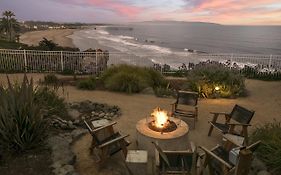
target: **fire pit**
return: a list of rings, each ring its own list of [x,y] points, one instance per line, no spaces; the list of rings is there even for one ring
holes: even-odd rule
[[[173,121],[169,119],[168,112],[164,110],[159,109],[161,108],[155,108],[153,112],[150,117],[147,118],[147,123],[149,128],[154,131],[163,133],[166,132],[171,132],[177,129],[177,124]],[[180,123],[180,120],[179,121]]]
[[[149,155],[153,156],[154,151],[154,147],[151,142],[153,141],[158,143],[163,149],[172,150],[185,150],[189,142],[187,136],[189,129],[188,125],[185,122],[178,118],[170,117],[167,111],[156,108],[151,114],[151,115],[139,121],[136,126],[137,134],[137,144],[139,149],[143,149],[147,150]]]

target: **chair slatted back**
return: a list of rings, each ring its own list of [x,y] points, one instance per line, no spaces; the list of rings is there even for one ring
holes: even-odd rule
[[[194,92],[184,91],[178,91],[177,100],[177,104],[181,104],[185,105],[196,106],[198,101],[198,93]]]
[[[245,124],[249,124],[255,112],[253,111],[251,111],[243,107],[236,104],[233,109],[231,113],[230,114],[230,118],[240,123]]]
[[[101,142],[98,138],[96,134],[94,133],[92,128],[90,126],[87,121],[84,120],[84,122],[89,132],[92,136],[94,142],[95,142],[98,146]]]
[[[194,173],[196,170],[196,165],[198,156],[197,151],[195,145],[193,151],[163,151],[156,143],[152,142],[154,145],[159,154],[159,166],[161,169],[169,172],[169,168],[170,169],[174,172],[179,172],[186,171],[192,174],[196,174]]]

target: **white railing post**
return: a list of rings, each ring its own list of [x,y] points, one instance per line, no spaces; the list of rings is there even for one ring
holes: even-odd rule
[[[27,63],[26,50],[24,50],[24,65],[25,69],[24,67],[25,72],[27,72]]]
[[[98,58],[98,53],[97,49],[95,49],[95,53],[96,55],[95,60],[96,58],[95,63],[96,70],[95,68],[96,72],[97,73],[95,73],[97,77],[98,71],[98,62],[97,64]]]
[[[60,55],[61,63],[61,70],[63,73],[64,69],[64,64],[63,57],[63,53],[62,50]]]
[[[234,54],[232,52],[230,62],[230,67],[234,66],[233,65],[233,58]]]
[[[271,69],[272,61],[272,54],[270,55],[269,64],[269,69]]]

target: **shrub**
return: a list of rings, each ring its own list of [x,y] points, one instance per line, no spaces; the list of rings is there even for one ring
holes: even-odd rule
[[[195,67],[194,69],[189,72],[187,77],[189,81],[189,86],[191,90],[196,91],[200,94],[200,96],[207,98],[218,97],[235,97],[244,95],[245,92],[244,77],[240,74],[238,70],[235,70],[228,68],[221,64],[217,63],[218,64],[210,63],[206,63]],[[215,90],[215,86],[219,88],[219,90]]]
[[[147,68],[145,69],[144,70],[145,72],[146,70],[149,75],[150,83],[149,83],[151,87],[155,88],[160,87],[166,87],[168,84],[168,82],[161,73],[152,69]]]
[[[96,78],[94,77],[89,77],[89,78],[82,80],[79,81],[77,85],[77,86],[79,89],[90,90],[94,90],[96,87]]]
[[[265,124],[262,126],[256,128],[252,134],[250,138],[251,138],[251,142],[255,142],[256,141],[261,140],[263,144],[257,149],[257,155],[262,161],[266,163],[266,164],[272,172],[272,173],[276,173],[281,172],[281,122],[273,121],[275,122]]]
[[[65,69],[60,73],[63,75],[74,75],[75,73],[75,71],[70,69]]]
[[[154,92],[157,97],[170,97],[175,95],[174,91],[171,90],[169,84],[165,87],[161,87],[161,86],[154,89]]]
[[[58,85],[59,84],[59,80],[55,74],[47,74],[49,75],[45,75],[44,78],[43,84],[50,85]]]
[[[255,79],[267,81],[280,81],[281,79],[281,72],[259,72],[259,70],[258,69],[247,66],[241,70],[241,73],[246,77],[251,79]]]
[[[65,119],[68,119],[68,115],[66,105],[64,101],[64,98],[62,98],[58,96],[55,88],[53,89],[52,89],[48,87],[38,87],[35,92],[35,102],[39,104],[45,112],[44,115],[47,117],[51,117],[49,116],[55,115]]]
[[[47,126],[46,121],[43,117],[40,104],[35,102],[35,97],[33,85],[33,81],[31,79],[30,83],[25,75],[22,85],[12,85],[8,78],[8,88],[0,87],[0,146],[4,149],[15,151],[23,151],[31,149],[36,147],[42,144],[45,138],[46,134]]]
[[[129,74],[125,72],[118,72],[118,73],[109,78],[105,81],[105,87],[110,90],[115,91],[117,91],[129,93],[135,93],[139,92],[146,87],[147,87],[147,82],[140,76],[136,74]]]
[[[147,87],[151,87],[154,89],[158,87],[166,86],[167,82],[162,75],[158,72],[154,70],[148,68],[144,68],[135,66],[123,65],[119,65],[121,66],[114,66],[108,69],[103,73],[101,78],[104,84],[105,88],[109,89],[110,90],[123,92],[130,93],[135,93],[139,92],[145,88]]]

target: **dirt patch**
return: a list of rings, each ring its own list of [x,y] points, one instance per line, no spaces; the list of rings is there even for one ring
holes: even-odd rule
[[[41,149],[43,148],[39,149],[28,152],[22,154],[12,155],[4,155],[2,158],[0,165],[0,174],[7,175],[39,175],[37,174],[44,175],[52,175],[52,169],[50,166],[52,162],[50,157],[51,151],[48,149]]]

